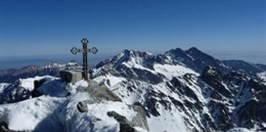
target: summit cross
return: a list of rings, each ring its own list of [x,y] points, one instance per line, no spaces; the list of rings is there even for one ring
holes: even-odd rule
[[[99,51],[98,50],[96,47],[88,48],[88,46],[87,46],[89,42],[86,38],[83,38],[81,41],[82,45],[83,43],[83,48],[81,49],[77,49],[79,48],[74,47],[70,50],[72,54],[83,53],[83,71],[82,73],[83,79],[88,81],[88,69],[87,54],[88,52],[94,54],[95,54]]]

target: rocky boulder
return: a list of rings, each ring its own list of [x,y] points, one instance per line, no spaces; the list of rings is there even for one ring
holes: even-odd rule
[[[60,75],[61,79],[67,82],[68,83],[73,83],[73,84],[81,80],[82,80],[82,73],[81,71],[67,70],[62,70],[64,71],[60,71]]]

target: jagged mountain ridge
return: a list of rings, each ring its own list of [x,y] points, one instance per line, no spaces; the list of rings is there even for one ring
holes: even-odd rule
[[[265,80],[263,78],[266,74],[257,74],[261,71],[255,72],[250,72],[244,68],[239,69],[229,64],[214,58],[206,54],[195,48],[184,51],[178,48],[167,51],[163,54],[155,55],[145,52],[126,50],[110,59],[101,62],[90,70],[91,78],[99,83],[104,84],[118,96],[127,104],[140,104],[145,108],[149,126],[151,131],[166,131],[177,130],[186,126],[189,131],[209,131],[220,130],[224,131],[237,127],[244,127],[253,130],[265,130],[265,116],[262,111],[265,111]]]
[[[255,75],[260,72],[266,71],[266,65],[260,64],[254,64],[250,63],[240,60],[218,60],[194,47],[193,47],[188,50],[183,50],[179,48],[169,50],[162,54],[156,56],[146,52],[138,52],[144,54],[140,56],[148,55],[145,61],[144,67],[149,67],[152,63],[156,61],[162,63],[172,63],[170,62],[163,62],[168,60],[167,55],[173,61],[172,64],[184,64],[188,67],[200,73],[202,72],[204,67],[209,65],[216,67],[221,67],[218,69],[223,69],[225,72],[228,71],[228,68],[232,70],[237,70],[241,69],[249,74]],[[54,63],[50,63],[46,65],[41,66],[35,65],[31,65],[18,69],[14,69],[0,70],[0,82],[11,83],[19,79],[20,78],[24,78],[37,76],[48,75],[59,77],[59,70],[69,68],[77,67],[80,69],[82,69],[81,65],[76,61],[72,61],[66,64]],[[129,53],[131,50],[125,50],[111,59],[115,62],[115,58],[119,56],[121,53],[125,52]],[[103,65],[107,60],[99,62],[96,67]]]
[[[178,48],[165,52],[164,54],[154,55],[144,52],[125,50],[111,59],[100,62],[92,71],[92,79],[105,84],[116,91],[113,91],[128,104],[139,103],[145,107],[148,113],[149,119],[156,120],[162,124],[164,120],[172,126],[178,125],[170,122],[169,120],[174,120],[174,117],[168,117],[164,112],[174,114],[173,110],[181,114],[177,115],[183,117],[186,125],[190,131],[207,131],[220,130],[224,131],[236,127],[243,127],[254,130],[265,130],[265,116],[262,111],[265,110],[264,96],[266,89],[265,82],[260,79],[256,74],[262,71],[254,69],[250,73],[250,64],[245,62],[249,66],[242,68],[236,67],[230,63],[218,60],[206,54],[195,48],[184,51]],[[170,130],[166,127],[159,130]],[[153,126],[154,121],[148,120]]]
[[[63,69],[70,69],[75,67],[76,68],[81,69],[81,67],[79,63],[75,61],[70,61],[70,62],[65,64],[55,63],[51,63],[44,65],[41,66],[37,65],[32,65],[26,66],[22,68],[18,69],[14,69],[0,70],[0,82],[11,83],[21,78],[26,78],[38,76],[49,75],[59,77],[59,71]]]

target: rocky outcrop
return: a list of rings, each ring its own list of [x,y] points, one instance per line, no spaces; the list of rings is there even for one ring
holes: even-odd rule
[[[91,99],[89,100],[80,101],[77,105],[77,109],[82,113],[88,112],[87,105],[89,105],[96,102],[103,101],[115,101],[122,102],[122,100],[105,86],[106,85],[99,84],[91,80],[88,81],[89,85],[90,86],[83,88],[79,87],[77,90],[80,92],[87,92]],[[137,131],[133,128],[136,127],[140,127],[144,129],[149,130],[149,129],[146,117],[147,114],[144,107],[139,103],[135,103],[137,104],[130,105],[127,107],[131,108],[137,113],[135,117],[133,117],[132,121],[127,120],[125,117],[114,111],[111,111],[107,113],[108,116],[113,117],[119,122],[120,126],[120,131],[123,132],[133,132]]]
[[[128,120],[123,116],[114,111],[109,111],[111,112],[107,112],[107,115],[114,118],[118,122],[120,126],[120,131],[118,132],[136,132],[136,131]]]
[[[77,104],[77,108],[79,111],[79,112],[83,113],[88,111],[86,102],[84,101],[82,101]]]
[[[31,93],[32,97],[38,97],[42,95],[44,95],[38,91],[38,88],[47,80],[43,79],[40,79],[42,80],[35,80],[34,83],[34,88],[32,92]]]
[[[231,92],[227,89],[226,88],[223,84],[223,76],[221,72],[217,69],[210,66],[207,66],[203,71],[203,73],[201,75],[202,80],[209,85],[215,90],[221,94],[227,97],[231,98],[232,96]]]
[[[118,101],[122,102],[122,100],[116,95],[109,90],[105,85],[96,83],[95,81],[89,80],[88,83],[89,83],[88,87],[84,88],[78,88],[78,91],[83,91],[88,93],[90,97],[98,100],[103,100],[114,101]]]
[[[67,82],[68,83],[73,83],[73,84],[81,80],[82,80],[82,72],[78,71],[70,70],[62,70],[64,71],[60,71],[60,76],[62,79],[63,80]]]
[[[136,110],[137,114],[134,118],[133,116],[133,118],[131,122],[131,123],[133,126],[137,126],[143,128],[147,130],[149,130],[149,129],[146,117],[147,113],[145,110],[145,109],[140,103],[136,103],[131,106],[129,107],[132,107],[135,112]]]
[[[1,95],[0,98],[0,104],[13,103],[28,99],[29,99],[31,95],[31,91],[25,88],[20,85],[20,81],[16,81],[18,82],[15,82],[15,84],[10,85],[5,88],[0,95]]]

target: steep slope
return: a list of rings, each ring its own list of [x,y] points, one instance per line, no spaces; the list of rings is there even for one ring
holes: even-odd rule
[[[197,72],[200,73],[203,71],[206,66],[210,66],[215,67],[219,69],[224,72],[227,72],[229,67],[227,66],[221,61],[217,59],[216,59],[209,55],[201,51],[194,47],[193,47],[189,49],[184,51],[183,50],[178,48],[170,50],[161,55],[158,55],[158,58],[162,58],[162,63],[164,59],[165,60],[168,62],[172,62],[172,64],[183,64]]]
[[[246,72],[251,75],[256,75],[256,74],[264,71],[263,69],[263,65],[257,65],[245,62],[246,61],[238,60],[224,60],[223,62],[227,65],[231,67],[234,70],[242,70]]]
[[[169,131],[182,128],[181,121],[188,131],[207,131],[220,130],[224,131],[237,127],[245,127],[254,130],[264,129],[266,120],[259,115],[253,114],[253,118],[248,117],[244,118],[240,118],[251,109],[256,109],[252,106],[259,106],[259,110],[265,110],[263,100],[257,92],[262,94],[266,90],[266,86],[256,77],[251,76],[242,71],[237,71],[224,63],[194,48],[184,51],[177,48],[156,56],[145,52],[133,51],[125,50],[118,55],[108,60],[101,62],[91,71],[92,75],[92,79],[107,86],[127,104],[132,104],[139,103],[147,110],[148,123],[152,131]],[[250,89],[259,87],[258,92],[250,91]],[[254,98],[259,99],[250,104]],[[154,126],[159,126],[158,128]]]

